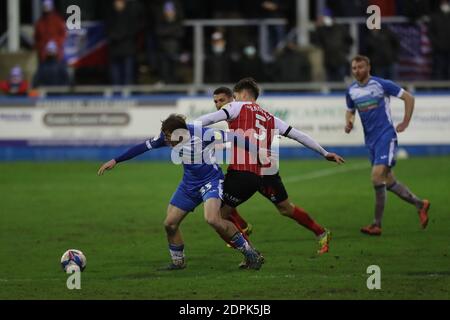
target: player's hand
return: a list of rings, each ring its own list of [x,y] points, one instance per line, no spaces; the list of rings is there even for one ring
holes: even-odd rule
[[[345,160],[340,156],[334,153],[328,153],[326,157],[325,155],[326,160],[330,161],[335,162],[338,164],[342,164],[345,163]]]
[[[396,128],[396,131],[399,133],[403,132],[408,127],[409,123],[403,122],[402,122],[398,124]]]
[[[353,124],[352,122],[348,122],[346,126],[345,127],[345,133],[348,133],[346,134],[350,133],[353,128]]]
[[[98,176],[103,175],[103,173],[107,170],[113,169],[115,167],[116,163],[117,162],[113,159],[103,164],[98,171]]]

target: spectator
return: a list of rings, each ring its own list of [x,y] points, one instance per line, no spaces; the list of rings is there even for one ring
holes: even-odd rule
[[[347,55],[353,42],[348,30],[345,26],[335,24],[329,10],[325,10],[323,15],[318,17],[316,31],[312,34],[311,41],[323,50],[325,66],[327,77],[327,81],[342,81],[347,73],[348,67]]]
[[[212,19],[242,19],[247,16],[245,16],[242,11],[242,4],[252,0],[243,1],[239,0],[215,0],[211,1],[212,5]],[[217,30],[227,36],[227,50],[230,55],[239,55],[242,47],[245,46],[249,38],[253,38],[254,34],[251,34],[250,28],[244,27],[238,27],[240,28],[232,27],[221,27]]]
[[[204,78],[206,83],[227,83],[231,82],[231,73],[230,66],[232,63],[230,56],[227,51],[227,43],[223,34],[219,31],[217,31],[212,34],[211,39],[211,52],[207,56],[205,62],[205,74]]]
[[[263,55],[264,61],[270,61],[274,59],[272,54],[280,41],[283,39],[286,33],[285,26],[283,25],[272,25],[268,27],[268,44],[267,48],[263,48]],[[260,2],[261,17],[266,19],[275,18],[284,18],[287,14],[286,10],[287,8],[287,2],[279,0],[265,0]]]
[[[293,42],[288,42],[286,46],[277,54],[274,66],[274,77],[273,81],[280,82],[303,82],[311,80],[311,66],[307,56],[304,53],[300,52],[298,46]]]
[[[429,0],[404,0],[399,3],[398,7],[402,9],[401,15],[402,14],[408,17],[413,22],[421,19],[424,17],[428,16],[431,12],[431,6]]]
[[[158,2],[152,1],[143,2],[147,19],[144,19],[144,33],[146,45],[146,56],[150,72],[150,73],[159,78],[159,57],[157,43],[157,39],[155,31],[156,29],[156,21],[158,14]]]
[[[396,15],[396,1],[390,0],[369,0],[369,5],[377,5],[380,9],[381,17],[394,16]]]
[[[265,66],[256,49],[256,48],[253,44],[249,44],[243,48],[243,54],[241,58],[235,64],[235,70],[233,73],[233,81],[238,81],[243,78],[250,77],[254,78],[259,82],[267,81],[266,80]]]
[[[58,50],[58,60],[62,60],[64,56],[64,51],[63,47],[66,37],[66,27],[65,22],[61,16],[54,10],[54,5],[53,0],[43,0],[43,14],[38,20],[35,25],[35,30],[34,34],[35,46],[38,52],[39,60],[41,61],[45,60],[46,53],[45,46],[50,40],[54,40],[56,42]]]
[[[398,39],[389,28],[385,26],[381,29],[369,30],[366,39],[366,55],[370,58],[372,71],[376,75],[382,78],[390,79],[394,78],[394,68],[397,61],[400,47],[400,43]]]
[[[29,86],[28,82],[24,79],[23,75],[22,70],[19,66],[16,66],[11,69],[9,79],[0,82],[0,90],[3,94],[8,95],[14,96],[27,95],[28,93]]]
[[[441,0],[440,11],[431,15],[430,17],[429,34],[431,42],[433,54],[433,78],[437,80],[450,80],[450,38],[448,33],[450,29],[450,4],[448,0]]]
[[[137,34],[139,25],[138,16],[133,4],[126,0],[114,0],[113,7],[108,16],[106,23],[106,30],[109,43],[110,71],[111,81],[113,85],[129,85],[135,83],[135,63]]]
[[[69,75],[66,66],[64,62],[58,60],[58,50],[57,45],[55,41],[52,40],[47,43],[46,49],[46,56],[44,61],[40,63],[37,71],[34,76],[33,83],[33,87],[46,86],[62,86],[69,85]]]
[[[159,1],[156,13],[156,28],[155,32],[157,37],[157,44],[159,51],[159,61],[160,75],[164,83],[173,83],[178,82],[177,75],[177,67],[181,50],[181,43],[184,32],[183,26],[182,24],[183,18],[181,5],[179,1]]]

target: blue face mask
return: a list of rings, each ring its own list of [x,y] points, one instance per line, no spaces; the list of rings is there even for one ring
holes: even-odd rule
[[[327,16],[326,15],[323,19],[323,21],[324,25],[328,27],[333,25],[333,21],[331,17]]]

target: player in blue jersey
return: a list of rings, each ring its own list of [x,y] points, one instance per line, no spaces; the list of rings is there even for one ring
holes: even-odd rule
[[[363,233],[371,235],[381,235],[381,226],[386,196],[386,189],[392,192],[405,201],[415,206],[417,210],[422,228],[426,228],[428,221],[428,211],[431,203],[427,200],[419,198],[395,178],[393,170],[396,161],[395,156],[397,149],[397,133],[403,132],[409,125],[414,109],[414,97],[408,92],[392,81],[379,78],[370,75],[370,61],[366,56],[358,55],[352,59],[352,74],[356,80],[348,89],[346,95],[347,108],[345,133],[349,133],[353,128],[355,117],[355,112],[358,111],[363,127],[366,145],[369,151],[370,160],[372,165],[372,172],[371,177],[375,192],[375,218],[373,223],[361,229]],[[391,96],[398,97],[404,101],[405,111],[403,121],[394,128],[389,105]]]
[[[160,135],[152,139],[133,147],[120,156],[103,164],[97,173],[101,175],[107,170],[114,168],[116,164],[130,159],[150,150],[167,146],[173,147],[172,158],[174,162],[183,163],[184,173],[182,180],[170,201],[167,211],[167,216],[164,223],[169,245],[169,250],[172,260],[168,268],[170,270],[182,269],[186,267],[184,248],[184,243],[179,226],[188,213],[196,208],[199,204],[204,203],[204,216],[206,221],[224,239],[243,254],[249,269],[259,269],[264,261],[261,254],[255,250],[233,223],[222,218],[220,211],[222,203],[222,188],[224,177],[220,168],[215,162],[214,147],[211,143],[231,141],[235,137],[218,130],[214,130],[207,128],[195,127],[186,123],[183,116],[173,114],[163,121]]]

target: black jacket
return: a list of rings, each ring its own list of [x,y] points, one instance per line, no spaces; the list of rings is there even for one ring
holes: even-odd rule
[[[391,65],[397,61],[400,45],[398,38],[386,27],[385,27],[380,30],[369,31],[366,39],[366,43],[367,47],[366,52],[367,55],[370,59],[372,65],[382,67]]]
[[[450,34],[449,36],[450,28],[450,13],[446,14],[442,12],[437,13],[430,16],[429,33],[430,38],[432,46],[434,52],[439,53],[450,53]]]
[[[111,57],[124,57],[136,54],[136,47],[137,35],[139,27],[139,22],[136,4],[128,2],[123,12],[117,12],[111,8],[106,20],[106,32],[109,43],[109,50]]]
[[[348,29],[344,26],[335,24],[331,26],[324,26],[318,27],[316,31],[312,35],[312,42],[323,50],[324,54],[325,65],[328,67],[336,67],[344,65],[347,63],[347,56],[351,47],[353,40],[350,35]]]

